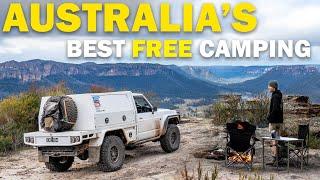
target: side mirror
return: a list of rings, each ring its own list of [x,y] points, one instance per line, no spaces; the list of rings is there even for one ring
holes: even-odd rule
[[[153,112],[157,111],[157,107],[153,107]]]

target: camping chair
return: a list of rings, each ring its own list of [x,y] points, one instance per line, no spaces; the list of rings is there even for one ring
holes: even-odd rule
[[[303,164],[308,165],[309,144],[309,124],[305,125],[299,125],[298,132],[298,139],[302,139],[304,140],[303,143],[298,142],[296,143],[290,144],[289,150],[290,154],[290,157],[288,158],[292,159],[297,158],[297,161],[295,162],[305,163]]]
[[[256,126],[249,124],[251,123],[238,121],[239,122],[232,123],[228,123],[226,124],[227,136],[227,141],[225,151],[225,163],[226,167],[234,166],[236,164],[243,164],[248,170],[252,170],[253,160],[253,156],[255,152],[255,147],[254,149],[255,142],[257,139],[255,138],[255,134]]]

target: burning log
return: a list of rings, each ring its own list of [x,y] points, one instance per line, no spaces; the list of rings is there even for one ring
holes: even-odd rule
[[[249,153],[239,154],[240,153],[233,152],[233,154],[232,152],[228,158],[229,161],[232,161],[238,163],[251,163],[252,159],[252,157]]]

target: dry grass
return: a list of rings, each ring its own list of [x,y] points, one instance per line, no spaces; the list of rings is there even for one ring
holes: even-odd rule
[[[187,163],[185,161],[184,168],[180,173],[182,178],[182,179],[187,180],[216,180],[218,177],[219,171],[217,165],[214,166],[211,171],[206,171],[205,173],[202,165],[200,161],[199,161],[197,166],[196,169],[196,174],[194,170],[191,172],[189,171],[187,167]]]
[[[239,180],[263,180],[265,179],[261,176],[263,175],[259,175],[258,173],[253,174],[255,175],[250,175],[241,173],[239,175]],[[274,176],[272,175],[270,175],[269,180],[274,180]]]
[[[223,173],[218,171],[220,171],[217,165],[214,165],[211,170],[209,170],[205,171],[201,163],[201,161],[199,161],[195,169],[192,170],[192,172],[187,168],[187,164],[185,161],[184,167],[180,174],[181,174],[182,179],[187,180],[214,180],[219,179],[219,174],[221,174]],[[257,172],[255,174],[239,173],[239,180],[264,180],[263,176]],[[272,174],[270,174],[269,178],[266,179],[273,180],[274,180],[274,175]],[[193,167],[195,166],[190,165]]]

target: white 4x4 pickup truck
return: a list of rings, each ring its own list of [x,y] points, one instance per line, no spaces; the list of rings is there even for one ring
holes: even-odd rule
[[[125,147],[131,147],[141,143],[152,141],[154,142],[159,141],[163,150],[169,153],[175,151],[179,148],[180,140],[180,132],[177,126],[180,120],[180,115],[174,110],[162,109],[158,109],[151,104],[143,95],[127,91],[121,92],[67,95],[62,98],[56,97],[42,97],[39,115],[39,131],[24,134],[24,143],[38,148],[39,161],[45,162],[47,168],[53,171],[66,171],[71,167],[75,157],[97,163],[102,171],[115,171],[121,168],[123,164],[125,156]]]

